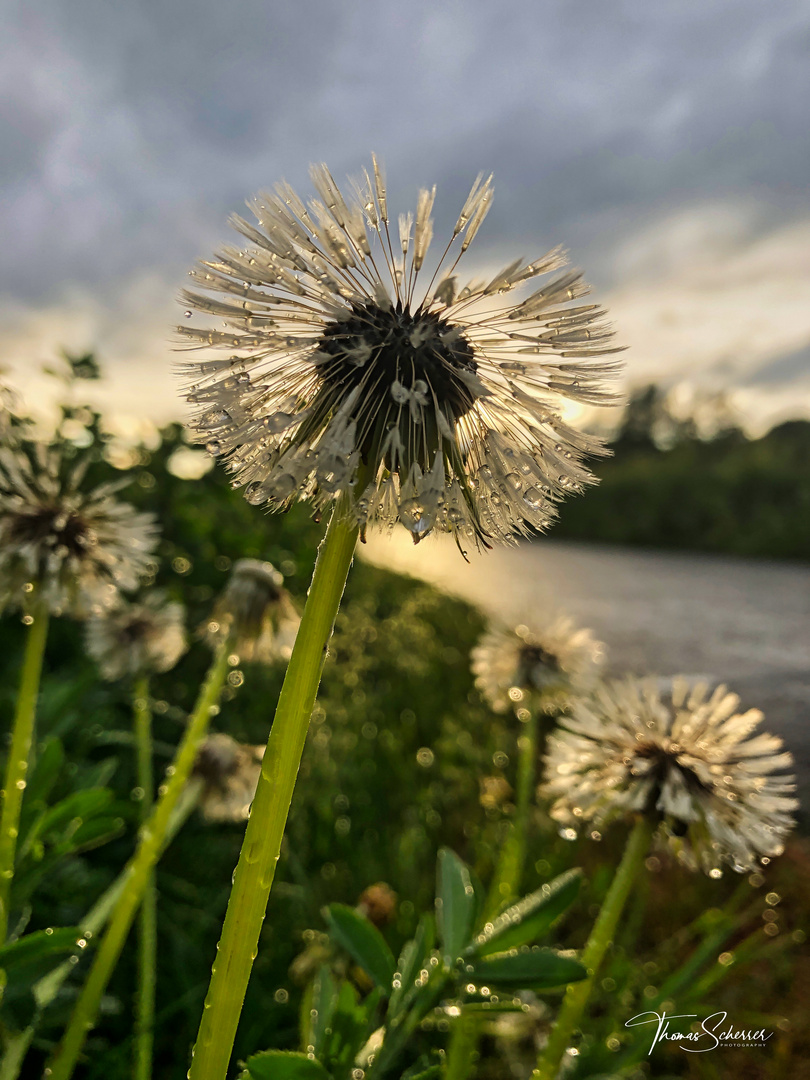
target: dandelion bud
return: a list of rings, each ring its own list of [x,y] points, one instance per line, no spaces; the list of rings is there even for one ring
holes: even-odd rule
[[[364,889],[357,901],[357,910],[378,928],[383,926],[392,921],[396,912],[398,898],[396,892],[385,882],[377,882]]]
[[[297,633],[299,619],[290,595],[283,586],[284,576],[269,563],[253,559],[242,559],[234,565],[229,581],[216,603],[211,618],[204,629],[206,638],[213,647],[229,639],[234,653],[243,661],[271,662],[280,659],[288,659]]]
[[[241,744],[227,735],[219,733],[208,737],[199,749],[194,767],[194,775],[203,780],[203,788],[200,800],[200,809],[204,818],[209,822],[238,821],[246,819],[258,784],[265,747]]]

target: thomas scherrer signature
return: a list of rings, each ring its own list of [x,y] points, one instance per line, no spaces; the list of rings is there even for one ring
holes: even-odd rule
[[[721,1046],[761,1046],[774,1034],[763,1029],[750,1030],[737,1028],[727,1022],[728,1013],[718,1011],[701,1020],[687,1031],[671,1030],[671,1022],[684,1020],[693,1021],[698,1019],[696,1014],[682,1014],[669,1016],[664,1012],[649,1011],[637,1015],[625,1023],[626,1027],[656,1025],[648,1057],[659,1042],[669,1041],[681,1044],[683,1050],[693,1053],[707,1052]]]

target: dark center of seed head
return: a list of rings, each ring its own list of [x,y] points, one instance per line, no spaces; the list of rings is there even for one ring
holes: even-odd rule
[[[520,653],[520,661],[527,681],[533,681],[538,669],[545,669],[550,673],[557,673],[559,669],[559,661],[557,656],[538,645],[527,645],[522,646]]]
[[[65,516],[60,508],[44,506],[32,514],[20,515],[16,522],[15,537],[18,541],[39,543],[47,540],[54,548],[65,548],[72,556],[80,556],[84,554],[87,546],[87,524],[81,516],[73,514]]]
[[[477,369],[473,348],[460,329],[433,313],[421,312],[413,313],[401,304],[385,309],[374,304],[352,305],[350,317],[330,324],[325,328],[319,351],[334,357],[334,362],[324,364],[321,369],[325,382],[345,388],[364,383],[369,392],[390,401],[391,386],[397,381],[408,391],[420,380],[426,384],[428,401],[434,397],[451,422],[465,415],[474,405],[475,395],[459,376],[461,372],[473,374]]]

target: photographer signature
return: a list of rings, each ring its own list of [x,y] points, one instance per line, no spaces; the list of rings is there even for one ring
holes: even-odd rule
[[[761,1046],[774,1034],[763,1029],[744,1029],[735,1027],[731,1022],[727,1024],[728,1014],[723,1011],[716,1012],[701,1020],[687,1031],[671,1030],[672,1022],[681,1020],[694,1021],[698,1020],[697,1014],[681,1014],[668,1016],[666,1012],[647,1011],[639,1014],[626,1022],[625,1027],[656,1025],[648,1057],[659,1042],[669,1041],[681,1044],[683,1050],[693,1053],[707,1052],[723,1045]]]

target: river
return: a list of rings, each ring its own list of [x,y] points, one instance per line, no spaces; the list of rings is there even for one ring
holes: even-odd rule
[[[810,566],[691,553],[675,553],[555,541],[544,539],[462,558],[448,537],[429,538],[416,547],[406,535],[373,536],[361,551],[363,557],[378,565],[418,577],[475,604],[493,618],[530,624],[534,614],[550,607],[567,611],[582,625],[588,625],[607,646],[610,673],[672,675],[680,673],[725,683],[741,696],[743,706],[761,708],[767,717],[762,727],[782,736],[795,758],[803,805],[810,806]]]

